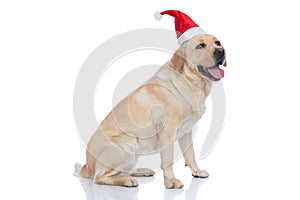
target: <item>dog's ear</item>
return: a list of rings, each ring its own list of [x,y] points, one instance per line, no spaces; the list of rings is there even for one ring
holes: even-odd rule
[[[171,59],[171,66],[175,68],[178,72],[182,72],[183,71],[184,63],[185,61],[183,57],[183,52],[182,52],[183,50],[181,46],[173,55],[173,57]]]

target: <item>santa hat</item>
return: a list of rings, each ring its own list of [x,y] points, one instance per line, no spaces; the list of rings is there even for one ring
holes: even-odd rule
[[[155,19],[158,20],[162,19],[162,15],[167,14],[175,18],[175,28],[179,45],[180,45],[186,41],[197,35],[201,34],[205,34],[204,30],[197,25],[189,16],[182,12],[177,10],[165,10],[167,11],[160,12],[156,12],[155,15]]]

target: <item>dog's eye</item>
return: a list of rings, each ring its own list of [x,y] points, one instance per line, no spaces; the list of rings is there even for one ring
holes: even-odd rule
[[[220,41],[215,41],[215,43],[217,46],[221,46],[221,45]]]
[[[197,45],[196,48],[197,49],[202,49],[206,47],[206,44],[205,43],[201,43]]]

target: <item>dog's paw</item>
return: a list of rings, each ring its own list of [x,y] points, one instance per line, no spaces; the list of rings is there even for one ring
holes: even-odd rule
[[[127,187],[137,187],[139,185],[137,180],[134,178],[129,178],[124,181],[124,186]]]
[[[152,176],[156,173],[152,170],[147,168],[140,168],[138,169],[137,170],[137,171],[131,174],[131,176],[138,177],[147,177]]]
[[[205,178],[209,177],[209,175],[207,171],[203,170],[199,170],[197,171],[193,171],[192,174],[195,178]]]
[[[174,179],[176,178],[172,179],[165,180],[165,187],[168,189],[176,189],[183,188],[184,184],[178,179]]]

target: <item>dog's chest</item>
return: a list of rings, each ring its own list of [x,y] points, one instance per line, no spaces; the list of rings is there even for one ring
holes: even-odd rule
[[[203,89],[196,92],[193,90],[189,88],[186,94],[190,94],[189,95],[180,95],[181,99],[182,98],[180,102],[181,102],[182,117],[181,123],[180,123],[176,133],[176,139],[180,138],[184,135],[192,131],[194,125],[198,122],[205,111],[205,102],[207,94],[210,92],[210,85],[207,84],[205,88],[204,86]]]
[[[204,102],[200,102],[202,103],[194,107],[190,106],[189,107],[184,109],[184,105],[183,108],[183,117],[178,129],[177,130],[176,135],[176,139],[178,139],[182,137],[184,135],[192,131],[192,129],[196,123],[200,120],[201,116],[204,114],[205,110],[205,106]]]

